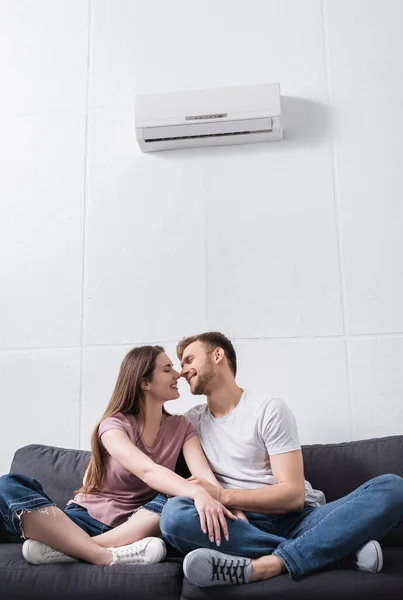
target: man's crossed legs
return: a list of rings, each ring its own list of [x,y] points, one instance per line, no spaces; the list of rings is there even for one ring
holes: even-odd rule
[[[184,563],[185,575],[196,584],[202,586],[239,583],[267,579],[287,570],[293,579],[309,574],[354,553],[370,540],[382,538],[393,526],[403,519],[403,478],[390,474],[377,477],[367,482],[345,497],[320,507],[306,507],[303,511],[284,514],[268,515],[246,513],[250,523],[243,520],[228,521],[230,539],[221,543],[222,554],[201,530],[199,517],[192,500],[186,497],[174,497],[166,504],[161,515],[160,527],[164,537],[169,543],[187,556]],[[374,552],[380,552],[380,546],[374,543]],[[383,561],[380,554],[380,568],[367,570],[380,570]]]

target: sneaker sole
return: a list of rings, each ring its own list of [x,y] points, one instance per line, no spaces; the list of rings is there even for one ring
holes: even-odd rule
[[[375,547],[376,552],[377,556],[377,565],[374,573],[378,573],[382,570],[383,566],[383,553],[380,545],[376,540],[372,540],[372,542]]]

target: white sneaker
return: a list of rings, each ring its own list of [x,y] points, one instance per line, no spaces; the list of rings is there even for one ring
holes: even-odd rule
[[[22,552],[23,556],[28,563],[37,565],[40,564],[44,564],[62,562],[72,563],[73,562],[78,562],[78,559],[74,558],[56,550],[38,541],[30,539],[27,539],[22,546]]]
[[[383,553],[380,544],[375,540],[371,540],[358,549],[355,554],[355,563],[358,570],[375,573],[379,573],[383,567]]]
[[[131,544],[115,548],[107,548],[112,552],[113,558],[111,565],[122,564],[152,564],[160,562],[166,557],[166,546],[162,539],[154,537],[148,537]]]

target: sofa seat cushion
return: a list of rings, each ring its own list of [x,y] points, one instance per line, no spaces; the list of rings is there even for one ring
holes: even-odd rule
[[[365,573],[353,569],[349,570],[345,569],[326,570],[306,577],[298,581],[291,580],[287,574],[265,581],[245,585],[209,588],[199,588],[184,578],[181,600],[220,600],[224,598],[252,600],[307,600],[342,600],[379,600],[383,598],[390,600],[401,599],[403,595],[403,548],[384,548],[384,570],[378,574]]]
[[[180,561],[170,560],[158,564],[146,566],[127,565],[108,567],[101,567],[83,563],[72,563],[41,565],[30,565],[22,557],[21,544],[0,544],[0,600],[70,600],[74,598],[83,600],[153,600],[157,598],[176,600],[180,597],[182,585],[182,570]]]

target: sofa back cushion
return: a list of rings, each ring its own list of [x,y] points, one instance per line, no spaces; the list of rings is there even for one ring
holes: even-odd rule
[[[322,490],[325,494],[328,502],[335,500],[349,493],[370,479],[383,474],[391,473],[403,476],[403,435],[336,444],[303,446],[305,476],[314,488]]]
[[[87,451],[67,449],[34,444],[23,447],[15,452],[10,471],[28,475],[38,480],[42,485],[46,493],[56,504],[60,508],[64,509],[67,503],[74,495],[74,491],[81,487],[83,476],[90,459],[91,453]]]

